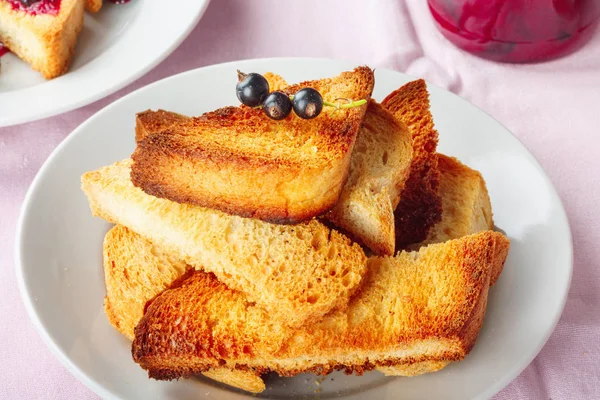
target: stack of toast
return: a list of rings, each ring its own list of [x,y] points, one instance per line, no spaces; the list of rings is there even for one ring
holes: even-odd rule
[[[33,69],[41,73],[47,80],[60,76],[68,70],[78,37],[83,27],[84,17],[84,10],[90,12],[98,12],[102,5],[102,0],[0,0],[0,43],[31,65]]]
[[[304,87],[316,88],[325,98],[366,99],[365,106],[325,112],[310,121],[291,115],[280,121],[269,120],[260,110],[245,106],[223,108],[194,118],[163,110],[138,113],[135,134],[137,146],[131,158],[83,175],[82,184],[93,214],[115,224],[104,239],[105,311],[111,325],[132,341],[132,357],[154,379],[174,379],[202,374],[218,381],[255,393],[265,390],[261,375],[272,371],[288,377],[307,372],[326,374],[337,369],[359,374],[375,369],[387,375],[412,376],[439,370],[451,362],[462,360],[474,346],[485,312],[489,287],[499,278],[510,244],[504,235],[494,232],[490,200],[481,174],[436,150],[437,139],[424,80],[413,81],[392,92],[381,104],[370,98],[375,79],[371,69],[362,66],[337,77],[289,85],[276,74],[265,74],[271,88],[291,94]]]

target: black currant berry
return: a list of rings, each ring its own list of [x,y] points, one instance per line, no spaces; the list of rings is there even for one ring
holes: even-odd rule
[[[313,119],[321,113],[323,106],[323,99],[320,93],[316,90],[310,87],[299,90],[294,96],[293,105],[294,112],[301,118],[306,119]]]
[[[236,86],[236,93],[238,98],[242,104],[252,107],[260,106],[263,102],[269,92],[269,84],[265,77],[256,73],[244,74],[238,70],[238,82]]]
[[[263,109],[266,115],[270,118],[276,120],[280,120],[286,118],[290,113],[292,109],[292,102],[289,97],[289,96],[282,92],[276,91],[269,94],[264,101],[263,105]]]

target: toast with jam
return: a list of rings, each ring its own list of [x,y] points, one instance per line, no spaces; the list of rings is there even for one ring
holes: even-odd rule
[[[433,243],[440,243],[455,238],[485,230],[495,230],[491,204],[485,181],[481,173],[468,167],[455,158],[438,153],[439,185],[439,193],[442,205],[442,219],[430,229],[427,237],[424,241],[407,246],[409,249],[416,250],[423,246]],[[493,269],[491,280],[494,284],[499,276],[503,265],[496,265]],[[506,254],[500,255],[497,259],[506,259]]]
[[[0,0],[0,50],[6,49],[11,51],[24,61],[30,64],[33,69],[39,72],[47,79],[52,79],[64,74],[68,70],[78,37],[83,27],[84,11],[95,13],[102,7],[103,0]]]
[[[79,34],[83,27],[85,0],[42,0],[38,1],[16,0],[1,0],[0,5],[0,42],[19,57],[31,65],[34,70],[38,71],[47,79],[52,79],[65,73],[69,67]]]

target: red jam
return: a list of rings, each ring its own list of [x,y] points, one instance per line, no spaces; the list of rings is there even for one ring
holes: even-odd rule
[[[30,2],[33,4],[27,5],[26,6],[27,2],[23,2],[19,0],[7,0],[12,6],[13,10],[17,10],[26,12],[31,15],[37,15],[44,14],[57,15],[60,9],[61,0],[42,0],[34,2]]]
[[[439,29],[453,44],[480,57],[506,62],[534,62],[559,57],[577,49],[590,37],[600,14],[600,1],[596,0],[428,0],[430,10]]]
[[[61,0],[37,0],[39,1],[32,0],[30,5],[26,5],[20,0],[6,0],[11,4],[13,9],[16,10],[24,11],[32,15],[46,14],[57,15],[60,9]],[[0,42],[0,58],[11,51]],[[115,4],[124,4],[129,2],[131,0],[109,0]]]
[[[7,48],[1,43],[0,44],[0,57],[1,57],[9,52],[11,51]]]

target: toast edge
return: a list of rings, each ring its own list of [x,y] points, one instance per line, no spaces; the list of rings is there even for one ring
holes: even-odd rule
[[[430,228],[441,220],[442,206],[441,198],[438,193],[440,175],[437,166],[437,152],[438,134],[434,127],[433,119],[430,112],[429,94],[424,80],[420,79],[408,83],[391,93],[383,100],[382,105],[391,112],[408,127],[413,137],[413,160],[411,164],[409,176],[402,192],[400,202],[395,212],[396,236],[396,249],[400,249],[409,244],[420,242],[426,239]]]
[[[463,315],[462,325],[453,329],[453,333],[448,337],[435,339],[444,342],[447,349],[433,355],[426,354],[419,356],[399,357],[388,357],[378,360],[374,358],[360,364],[346,365],[333,361],[300,368],[276,368],[257,365],[236,364],[235,368],[243,370],[252,370],[258,373],[275,372],[282,376],[291,376],[310,371],[319,374],[327,374],[335,370],[344,370],[347,374],[354,373],[359,375],[367,371],[380,368],[389,373],[404,371],[416,375],[418,371],[429,372],[426,368],[443,368],[448,362],[462,360],[473,348],[483,321],[485,313],[492,269],[497,261],[499,247],[506,248],[510,241],[500,233],[488,231],[478,234],[477,239],[481,245],[475,253],[468,243],[461,243],[461,251],[464,255],[463,266],[463,273],[475,290],[469,292]],[[145,342],[146,330],[152,323],[151,316],[153,307],[160,307],[161,298],[156,304],[150,304],[149,313],[145,314],[136,331],[136,337],[132,349],[134,360],[149,371],[149,376],[158,379],[172,379],[189,376],[220,364],[224,360],[208,359],[199,362],[193,367],[178,367],[174,370],[153,365],[152,359],[159,356]],[[486,261],[480,262],[483,255]]]

